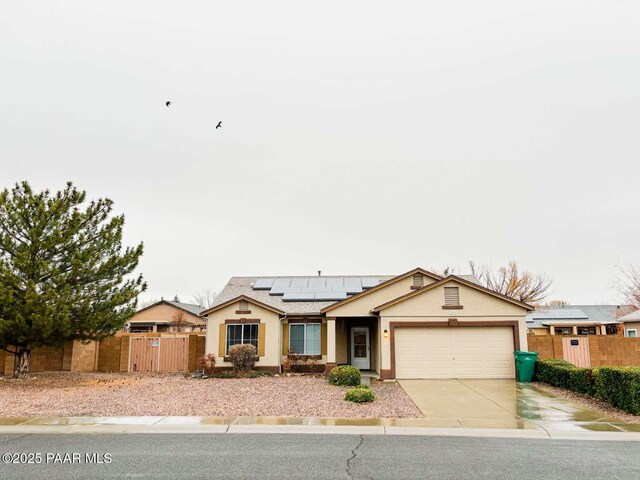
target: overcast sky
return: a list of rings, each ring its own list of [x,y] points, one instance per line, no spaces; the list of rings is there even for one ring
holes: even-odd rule
[[[35,188],[59,189],[70,179],[92,197],[109,196],[126,216],[126,243],[144,241],[145,253],[140,268],[149,285],[145,298],[180,296],[183,301],[202,288],[221,289],[230,276],[332,274],[399,274],[419,265],[425,268],[458,267],[458,273],[468,273],[468,259],[500,265],[514,259],[529,270],[548,273],[554,280],[553,298],[578,303],[616,302],[616,264],[640,263],[638,208],[640,84],[640,2],[594,0],[517,2],[511,1],[226,1],[1,2],[0,9],[0,188],[25,179]]]

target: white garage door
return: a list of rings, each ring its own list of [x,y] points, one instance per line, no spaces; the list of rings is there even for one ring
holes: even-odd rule
[[[396,378],[401,379],[475,378],[515,378],[513,335],[513,327],[412,327],[394,329]]]

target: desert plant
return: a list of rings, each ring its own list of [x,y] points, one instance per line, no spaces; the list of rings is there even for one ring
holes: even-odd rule
[[[206,354],[201,358],[200,362],[200,366],[203,371],[204,375],[210,376],[214,373],[215,369],[216,361],[217,359],[215,355],[210,353],[211,354]]]
[[[360,385],[361,381],[361,375],[359,370],[355,367],[347,365],[334,367],[330,372],[328,379],[329,383],[333,385],[356,386]]]
[[[348,390],[345,395],[345,400],[357,403],[363,403],[372,402],[376,399],[374,395],[369,388],[362,388],[360,385],[359,387]]]
[[[288,358],[287,358],[283,361],[282,366],[282,368],[284,373],[290,373],[292,369],[292,363],[290,359]]]
[[[287,352],[287,359],[289,362],[290,367],[290,371],[294,372],[298,372],[301,362],[301,357],[296,351],[293,347],[290,347]]]
[[[233,366],[234,371],[248,371],[253,369],[255,365],[256,355],[256,349],[254,345],[250,344],[238,344],[230,347],[228,351],[228,356]]]

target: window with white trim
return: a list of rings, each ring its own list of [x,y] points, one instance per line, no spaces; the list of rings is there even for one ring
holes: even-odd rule
[[[297,354],[308,355],[320,355],[321,343],[320,338],[321,324],[317,323],[308,323],[304,324],[289,324],[289,348]]]
[[[628,329],[627,332],[627,337],[632,338],[637,338],[637,330],[635,329]]]
[[[258,336],[259,324],[227,324],[226,348],[226,352],[228,355],[228,351],[231,346],[239,344],[251,344],[255,346],[257,355],[258,349]]]
[[[444,287],[445,306],[460,306],[459,293],[459,287]]]

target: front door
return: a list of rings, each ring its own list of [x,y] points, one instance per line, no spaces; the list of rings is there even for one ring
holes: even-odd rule
[[[362,370],[370,370],[370,352],[369,331],[369,327],[353,327],[351,330],[351,365]]]

